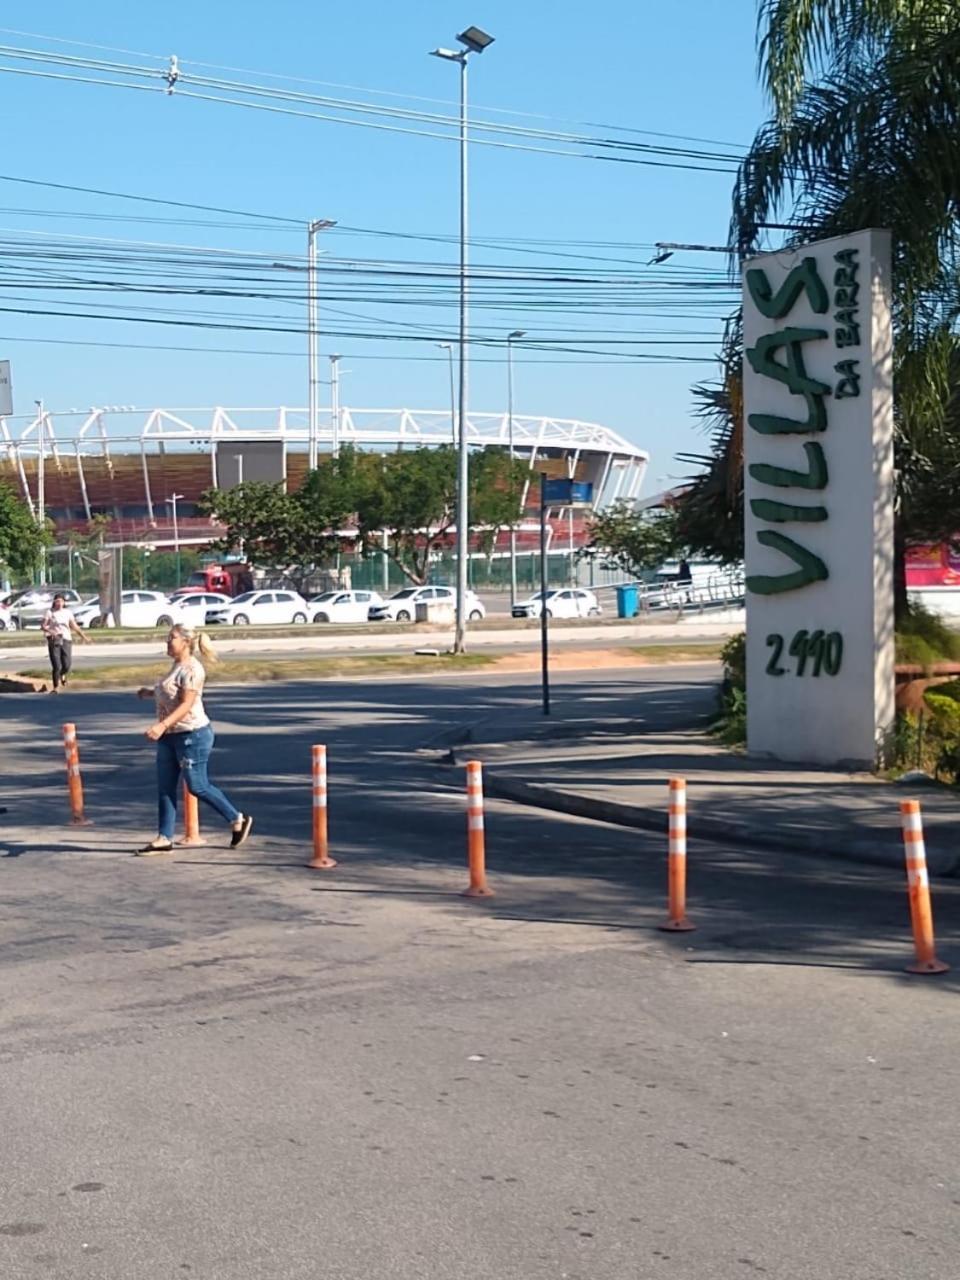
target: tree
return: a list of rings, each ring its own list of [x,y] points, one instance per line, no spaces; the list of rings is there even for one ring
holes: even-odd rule
[[[296,493],[288,493],[282,483],[250,482],[225,490],[209,490],[202,496],[200,509],[226,527],[224,535],[212,545],[217,551],[234,552],[241,548],[250,563],[263,567],[282,569],[300,588],[315,570],[330,559],[341,547],[343,527],[350,521],[353,499],[349,486],[338,486],[338,468],[348,471],[352,455],[350,459],[325,459]]]
[[[409,581],[419,586],[428,581],[431,561],[437,549],[449,543],[456,524],[457,454],[452,448],[421,448],[383,455],[365,455],[356,472],[356,513],[359,538],[367,554],[384,549]],[[468,479],[468,507],[471,530],[477,531],[481,547],[491,551],[499,531],[519,519],[522,487],[527,469],[502,452],[484,451],[470,453]],[[386,546],[380,545],[385,531]]]
[[[660,566],[678,551],[676,515],[671,511],[662,511],[650,514],[639,512],[628,502],[620,502],[593,517],[589,527],[590,540],[584,551],[600,553],[626,573],[635,577]]]
[[[41,550],[52,544],[52,536],[48,528],[35,519],[29,508],[6,483],[0,481],[0,564],[4,565],[17,577],[31,577],[39,562]]]
[[[693,389],[696,405],[695,412],[711,439],[709,454],[679,454],[679,461],[702,468],[690,480],[674,505],[679,540],[689,549],[731,565],[742,561],[744,552],[742,365],[742,337],[738,317],[726,330],[720,357],[721,375],[718,381],[699,384]]]
[[[323,458],[296,493],[287,493],[282,484],[244,484],[229,490],[209,490],[203,497],[200,509],[227,527],[216,548],[232,552],[242,545],[247,559],[261,566],[282,568],[298,584],[341,550],[344,540],[356,538],[364,555],[387,553],[408,580],[417,585],[427,582],[435,550],[449,542],[456,517],[457,459],[454,449],[423,447],[386,454],[361,453],[346,445],[336,457]],[[491,547],[499,529],[518,519],[525,467],[515,462],[513,471],[507,454],[483,451],[470,456],[470,525],[480,532],[481,543]]]
[[[905,546],[932,536],[950,536],[960,525],[956,497],[960,468],[958,397],[960,294],[957,251],[960,196],[960,36],[954,0],[763,0],[760,12],[760,63],[774,113],[758,132],[736,181],[730,240],[742,258],[763,248],[768,224],[786,224],[788,247],[873,226],[889,227],[894,234],[893,289],[895,410],[897,614],[906,610]],[[724,495],[731,516],[742,510],[742,422],[738,339],[723,355],[725,404],[715,397],[714,440],[706,471],[695,479],[689,498],[701,515]]]

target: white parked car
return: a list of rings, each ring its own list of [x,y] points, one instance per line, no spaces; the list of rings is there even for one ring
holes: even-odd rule
[[[596,595],[587,589],[550,589],[545,596],[545,610],[547,618],[572,618],[597,617],[601,615],[602,610]],[[512,616],[516,618],[540,618],[544,599],[543,593],[539,592],[524,601],[519,602],[512,608]]]
[[[314,623],[364,623],[368,621],[371,609],[382,604],[382,598],[377,592],[366,590],[325,592],[310,599],[310,620]]]
[[[269,624],[277,625],[304,624],[308,621],[310,607],[300,594],[287,590],[257,590],[243,593],[225,605],[215,607],[208,612],[210,622],[227,623],[238,626],[252,624],[256,625]]]
[[[181,620],[178,607],[170,602],[163,593],[141,590],[121,592],[121,611],[120,626],[136,628],[159,628],[168,627]],[[101,610],[99,597],[94,597],[82,605],[71,608],[77,625],[84,628],[100,626]],[[114,620],[107,625],[116,625],[118,620]]]
[[[170,598],[170,605],[177,610],[177,620],[192,628],[203,626],[215,620],[216,611],[231,603],[231,597],[221,593],[207,592],[181,593]]]
[[[386,601],[370,608],[370,619],[380,621],[413,622],[416,617],[416,608],[418,603],[443,603],[456,606],[456,593],[453,588],[443,587],[424,586],[407,588],[396,593]],[[466,598],[466,608],[468,621],[481,621],[487,614],[481,600],[470,590]]]

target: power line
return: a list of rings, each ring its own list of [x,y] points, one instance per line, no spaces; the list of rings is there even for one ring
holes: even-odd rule
[[[206,77],[185,76],[181,71],[174,90],[177,97],[388,132],[450,141],[455,139],[454,118],[328,99]],[[632,143],[588,135],[568,135],[475,121],[472,144],[514,151],[632,164],[652,167],[735,174],[741,161],[738,156],[642,143]],[[37,78],[148,92],[167,91],[166,76],[161,69],[137,67],[0,46],[0,54],[11,58],[68,68],[70,74],[0,64],[0,72]],[[337,110],[395,119],[401,118],[433,127],[415,128],[375,119],[359,119],[281,104],[277,102],[330,104]],[[560,147],[542,145],[541,139],[579,148],[598,147],[601,151],[565,150]],[[524,142],[477,136],[478,131],[528,139]],[[226,97],[224,92],[269,99],[274,101],[247,101],[242,97]],[[104,79],[104,74],[126,76],[126,80]],[[206,93],[187,87],[188,83],[212,90]],[[75,73],[80,69],[99,74],[83,76]],[[148,79],[147,84],[137,83],[136,77]],[[644,154],[610,154],[625,151]],[[436,132],[438,126],[450,132]]]
[[[454,108],[456,104],[451,100],[314,79],[195,60],[180,59],[180,68],[197,67],[246,75],[259,76],[289,83],[306,84],[324,88],[333,88],[408,101],[417,101]],[[606,123],[573,121],[565,118],[501,107],[486,107],[474,106],[475,113],[486,111],[497,114],[575,125],[581,128],[596,128],[679,141],[693,142],[744,152],[748,149],[744,144],[708,138]],[[165,72],[169,63],[169,56],[132,50],[25,31],[0,27],[0,33],[77,47],[152,59],[161,64],[157,71]]]

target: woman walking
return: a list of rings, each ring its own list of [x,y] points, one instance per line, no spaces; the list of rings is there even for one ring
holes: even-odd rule
[[[58,594],[53,597],[50,608],[44,615],[41,622],[41,629],[47,641],[53,684],[52,693],[58,693],[61,687],[65,687],[72,667],[72,639],[75,634],[83,644],[89,639],[78,626],[62,595]]]
[[[175,826],[178,788],[181,772],[190,793],[206,803],[231,825],[231,848],[244,844],[253,825],[252,817],[237,810],[220,789],[210,782],[207,769],[215,738],[213,728],[203,706],[202,694],[206,676],[204,664],[216,661],[215,652],[207,634],[176,623],[167,634],[167,653],[174,663],[168,673],[156,682],[154,689],[139,688],[138,698],[155,698],[157,721],[144,733],[148,739],[157,743],[158,836],[139,851],[141,857],[172,852]]]

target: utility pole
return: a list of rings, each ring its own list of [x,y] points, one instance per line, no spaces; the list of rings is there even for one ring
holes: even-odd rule
[[[185,495],[174,492],[166,501],[167,504],[172,506],[172,513],[175,551],[176,557],[176,586],[178,590],[181,583],[181,560],[177,514],[177,505],[178,501],[183,499]]]
[[[540,480],[540,579],[541,583],[540,602],[541,662],[542,708],[544,716],[550,716],[549,651],[548,633],[549,625],[549,615],[547,599],[548,587],[547,534],[547,515],[546,494],[548,477],[546,473],[541,473]]]
[[[456,396],[453,353],[453,344],[449,342],[436,343],[438,348],[447,351],[448,357],[450,392],[450,406],[451,438],[453,446],[456,447],[458,438],[457,432],[456,409]]]
[[[318,362],[319,354],[317,264],[318,254],[316,237],[319,231],[329,229],[337,224],[330,219],[316,219],[307,224],[308,237],[307,254],[307,324],[308,346],[308,467],[315,470],[318,460],[319,428],[319,388],[320,384]]]
[[[45,412],[43,399],[35,401],[38,412],[38,453],[37,476],[37,518],[42,531],[45,526]],[[41,545],[40,554],[40,584],[45,586],[47,577],[47,566],[46,547]]]
[[[513,341],[524,336],[527,331],[515,330],[507,336],[508,419],[508,441],[510,465],[510,482],[511,496],[514,492],[514,483],[513,468],[515,455],[514,450],[513,383]],[[516,525],[514,519],[510,528],[510,602],[512,611],[516,603],[518,591],[516,553]]]
[[[331,395],[332,417],[332,453],[335,458],[339,456],[340,442],[340,394],[339,367],[340,355],[332,355],[329,357],[331,366]]]
[[[457,541],[456,620],[454,653],[465,653],[469,542],[469,458],[467,412],[468,388],[468,163],[467,70],[469,55],[482,53],[493,41],[493,37],[475,26],[470,26],[456,37],[462,48],[458,50],[437,48],[432,55],[460,64],[460,106],[459,154],[460,186],[459,239],[460,254],[459,277],[459,352],[457,506],[456,519]]]

